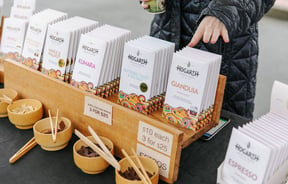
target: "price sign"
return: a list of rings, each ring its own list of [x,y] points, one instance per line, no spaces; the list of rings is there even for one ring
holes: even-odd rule
[[[136,151],[137,155],[144,156],[148,157],[154,160],[157,164],[159,168],[159,174],[164,177],[167,178],[169,177],[170,159],[171,158],[164,155],[160,153],[138,143],[137,145],[137,149]]]
[[[146,145],[155,149],[156,150],[169,156],[171,156],[171,153],[173,141],[173,135],[153,126],[152,126],[141,121],[139,123],[138,132],[138,136],[137,140],[145,145]]]
[[[95,119],[96,119],[109,125],[112,125],[112,106],[96,99],[86,96],[85,97],[84,110],[84,114]]]

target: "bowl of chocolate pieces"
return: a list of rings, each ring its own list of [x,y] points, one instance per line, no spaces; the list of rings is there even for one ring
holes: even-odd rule
[[[43,150],[50,151],[55,151],[60,150],[66,147],[68,144],[72,136],[73,130],[71,120],[65,117],[58,116],[58,112],[57,110],[57,115],[56,117],[52,117],[49,111],[49,117],[47,118],[42,119],[36,122],[33,127],[34,136],[37,143],[40,145]]]
[[[9,105],[7,107],[9,121],[13,124],[19,129],[28,129],[32,128],[35,123],[42,118],[43,114],[43,108],[42,104],[39,100],[33,99],[22,99],[14,101]]]
[[[134,156],[127,157],[127,156],[119,161],[120,167],[120,171],[115,171],[115,176],[116,184],[157,184],[159,180],[159,170],[158,166],[154,160],[150,158],[143,156],[138,156],[134,155]],[[142,171],[145,170],[145,173]]]
[[[8,105],[12,103],[14,101],[18,99],[18,95],[17,91],[13,90],[15,89],[2,88],[4,89],[0,89],[0,118],[3,117],[7,117],[8,115],[7,109]]]
[[[73,152],[74,162],[77,167],[81,169],[84,173],[91,174],[98,174],[103,172],[108,168],[109,164],[109,163],[90,147],[80,139],[76,142],[75,143],[73,147]],[[114,149],[113,144],[111,140],[105,137],[100,137],[101,140],[113,156],[114,152]],[[92,136],[88,136],[87,138],[102,150],[102,149]]]

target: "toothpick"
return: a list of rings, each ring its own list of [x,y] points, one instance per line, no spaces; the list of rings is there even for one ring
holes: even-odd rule
[[[144,184],[149,184],[146,180],[144,176],[133,161],[124,149],[121,150],[124,155],[127,159],[128,161],[136,172],[137,174]]]
[[[76,129],[74,131],[75,135],[76,135],[85,143],[97,153],[111,165],[117,170],[120,170],[120,166],[119,163],[114,161],[111,157],[107,155],[97,146],[85,136],[80,132]]]
[[[30,150],[37,145],[37,143],[35,139],[35,137],[33,137],[33,138],[29,140],[26,144],[17,151],[9,160],[10,163],[14,163],[15,162]]]
[[[149,184],[153,184],[152,183],[145,169],[138,156],[133,148],[131,148],[131,150],[136,159],[137,162],[140,167],[143,174],[146,180]]]
[[[3,94],[1,98],[0,96],[0,103],[1,101],[6,103],[11,104],[13,100],[9,97]]]
[[[58,117],[59,109],[57,109],[56,119],[55,126],[55,140],[53,140],[55,144],[57,138],[58,126]]]
[[[53,142],[56,142],[56,140],[54,132],[54,128],[52,118],[50,111],[50,109],[48,110],[49,116],[49,118],[51,130],[51,134]]]

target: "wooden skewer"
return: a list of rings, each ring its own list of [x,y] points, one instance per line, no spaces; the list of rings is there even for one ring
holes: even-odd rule
[[[144,175],[143,175],[139,169],[133,161],[129,156],[125,150],[123,149],[121,149],[122,152],[127,159],[128,161],[136,172],[137,174],[144,184],[149,184],[146,180]]]
[[[5,95],[2,95],[2,97],[0,97],[0,101],[3,102],[10,104],[11,104],[13,100],[9,97]]]
[[[131,148],[131,150],[136,159],[137,162],[140,167],[141,170],[146,180],[149,184],[153,184],[152,183],[145,169],[138,156],[133,148]]]
[[[91,134],[95,140],[100,146],[102,149],[106,154],[107,155],[113,159],[118,163],[118,162],[111,153],[102,141],[95,131],[89,126],[88,125],[88,129]]]
[[[115,168],[115,169],[120,170],[120,166],[118,162],[116,162],[109,156],[105,154],[102,150],[86,137],[76,129],[75,128],[74,132],[79,138],[91,148],[97,153],[111,165]]]
[[[57,109],[56,119],[55,126],[55,137],[54,135],[55,139],[56,140],[53,140],[55,144],[57,138],[58,126],[58,117],[59,109]]]
[[[56,142],[54,131],[54,127],[52,117],[50,111],[50,109],[48,110],[50,123],[51,130],[51,134],[53,142]]]
[[[30,150],[37,145],[37,143],[35,139],[35,137],[32,138],[21,148],[12,156],[9,160],[10,163],[14,163],[15,162]]]

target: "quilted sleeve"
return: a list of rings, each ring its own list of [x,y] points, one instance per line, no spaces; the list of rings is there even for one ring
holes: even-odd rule
[[[202,11],[201,15],[199,20],[205,16],[210,15],[215,16],[224,23],[228,30],[230,37],[237,33],[240,34],[244,32],[260,20],[263,16],[274,4],[275,0],[212,0],[209,4],[209,6]]]

